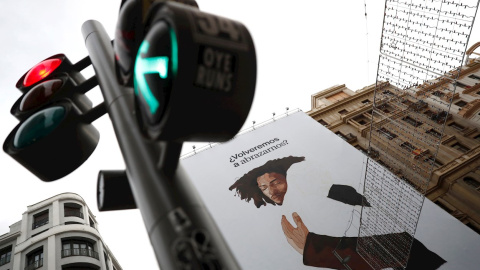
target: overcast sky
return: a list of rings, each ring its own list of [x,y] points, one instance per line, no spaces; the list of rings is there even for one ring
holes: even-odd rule
[[[337,84],[345,84],[353,91],[375,82],[376,71],[384,5],[383,1],[367,1],[367,22],[365,18],[364,1],[356,0],[339,0],[335,1],[305,0],[290,1],[278,0],[197,0],[203,11],[234,19],[244,23],[251,32],[256,46],[258,68],[256,97],[247,122],[249,126],[254,119],[257,123],[272,117],[272,112],[282,114],[286,107],[310,110],[310,95]],[[65,53],[73,63],[88,55],[80,29],[84,20],[93,19],[100,21],[113,39],[120,1],[103,0],[99,1],[87,0],[79,1],[51,0],[45,1],[23,0],[3,0],[0,19],[0,51],[3,52],[0,70],[0,120],[3,126],[0,130],[1,143],[18,122],[9,112],[12,105],[21,95],[15,87],[17,80],[32,66],[45,58],[58,53]],[[53,183],[43,183],[2,151],[0,155],[0,168],[3,173],[0,187],[0,235],[9,231],[8,226],[20,219],[27,206],[63,192],[75,192],[83,197],[97,218],[101,235],[125,270],[158,268],[138,210],[104,213],[98,213],[95,200],[97,174],[99,170],[124,169],[124,164],[108,116],[93,122],[101,134],[100,142],[96,150],[87,162],[73,173]],[[477,22],[473,29],[469,46],[480,40],[480,31]],[[87,95],[96,103],[101,102],[100,90],[96,87]],[[86,77],[91,76],[93,70],[86,70]],[[184,152],[192,150],[189,144]]]

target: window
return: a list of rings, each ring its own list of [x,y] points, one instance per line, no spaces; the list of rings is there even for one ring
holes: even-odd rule
[[[476,74],[472,74],[467,77],[474,79],[479,80],[480,80],[480,76],[474,75]]]
[[[465,177],[464,179],[463,177],[463,181],[468,185],[477,190],[480,190],[480,182],[479,182],[471,177]]]
[[[12,245],[7,247],[0,250],[0,266],[4,265],[10,262],[11,260]]]
[[[433,158],[435,157],[431,155],[424,159],[424,162],[428,162],[430,165],[434,165],[435,167],[439,167],[443,166],[443,163],[439,161],[440,160]]]
[[[385,104],[381,105],[377,108],[380,110],[385,113],[389,113],[391,112],[391,108],[389,108],[389,106]]]
[[[412,152],[416,150],[416,147],[414,146],[408,142],[405,142],[400,145],[400,146],[405,149],[409,151],[410,152]]]
[[[93,228],[95,228],[94,224],[95,224],[91,217],[89,217],[89,225]]]
[[[432,94],[435,96],[440,97],[440,98],[445,96],[445,92],[444,94],[442,91],[436,90],[438,91],[434,91]]]
[[[460,107],[465,107],[463,106],[467,105],[467,102],[466,102],[462,100],[459,101],[454,104]]]
[[[458,150],[459,151],[464,153],[470,150],[469,148],[457,142],[458,143],[453,144],[451,147]]]
[[[447,126],[449,126],[457,130],[461,131],[465,128],[464,127],[454,122],[452,122],[452,123]]]
[[[349,112],[345,109],[342,110],[338,112],[338,113],[342,115],[344,115],[348,113]]]
[[[428,107],[428,104],[422,100],[418,100],[418,101],[411,105],[410,104],[410,108],[413,108],[414,111],[417,112],[424,108]]]
[[[395,95],[393,93],[388,90],[386,90],[382,92],[382,94],[390,96]]]
[[[363,115],[360,115],[353,118],[353,121],[357,122],[360,125],[365,125],[369,123],[370,123],[371,119],[369,119]]]
[[[48,224],[49,220],[49,214],[48,210],[41,212],[33,216],[33,220],[32,229],[35,229],[44,225]]]
[[[81,205],[80,205],[73,203],[65,203],[64,206],[64,216],[67,217],[78,217],[83,219],[84,216],[83,215]]]
[[[405,105],[409,106],[415,103],[413,103],[413,102],[407,99],[404,99],[401,103],[405,104]]]
[[[469,86],[464,84],[457,81],[456,84],[456,86],[461,87],[465,89],[467,89],[471,87]]]
[[[448,117],[449,116],[447,112],[446,111],[442,111],[437,113],[435,113],[429,110],[428,110],[423,114],[426,114],[429,118],[429,119],[438,123],[443,123]]]
[[[43,266],[43,247],[39,249],[38,249],[31,253],[27,255],[27,265],[25,268],[25,270],[33,270],[39,268]]]
[[[401,119],[403,120],[411,125],[415,127],[417,127],[423,124],[423,123],[412,118],[409,116],[407,116]]]
[[[109,270],[108,257],[106,253],[104,251],[104,255],[105,261],[106,269]]]
[[[435,113],[429,110],[428,110],[423,113],[426,115],[431,119],[434,117]]]
[[[364,100],[360,103],[365,104],[369,104],[370,102],[370,100],[368,99]]]
[[[441,138],[441,133],[436,130],[432,128],[432,129],[426,131],[426,133],[432,135],[432,136],[437,138]]]
[[[319,123],[324,126],[328,126],[329,124],[322,119],[321,120],[320,118]]]
[[[62,258],[66,257],[75,256],[85,256],[94,258],[99,259],[98,253],[94,251],[93,244],[90,242],[85,240],[69,239],[70,240],[66,240],[62,241],[62,247],[61,256]]]
[[[381,129],[377,130],[379,133],[381,135],[390,140],[391,140],[397,137],[397,135],[388,130],[383,127]]]

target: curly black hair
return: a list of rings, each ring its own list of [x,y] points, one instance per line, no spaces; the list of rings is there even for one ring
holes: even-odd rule
[[[257,182],[257,178],[267,173],[273,173],[273,172],[287,176],[287,170],[295,163],[301,162],[305,160],[305,157],[296,157],[290,156],[285,158],[276,159],[268,161],[263,165],[252,170],[245,174],[234,183],[229,189],[230,190],[236,189],[235,196],[239,195],[241,200],[248,202],[253,199],[254,204],[258,208],[262,206],[266,206],[266,203],[277,205],[276,203],[266,196],[263,193],[258,186]]]

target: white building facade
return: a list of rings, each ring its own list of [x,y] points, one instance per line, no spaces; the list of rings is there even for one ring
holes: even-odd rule
[[[82,197],[73,193],[63,193],[27,207],[27,211],[23,213],[22,220],[10,225],[10,232],[0,236],[0,270],[31,270],[38,269],[61,270],[121,270],[120,265],[103,241],[98,231],[98,226],[94,216],[89,209]]]

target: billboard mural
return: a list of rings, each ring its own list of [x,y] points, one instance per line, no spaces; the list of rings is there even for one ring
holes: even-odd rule
[[[309,269],[313,268],[344,269],[346,264],[352,269],[369,269],[368,265],[356,251],[362,201],[372,208],[376,207],[362,195],[367,157],[327,129],[303,113],[296,113],[236,138],[231,141],[182,160],[181,164],[189,175],[243,269]],[[480,265],[480,236],[446,213],[430,201],[426,201],[423,207],[407,269],[474,269]],[[377,240],[387,239],[393,235],[409,237],[406,232],[397,231],[376,236]],[[395,268],[399,266],[393,261],[390,267]]]

